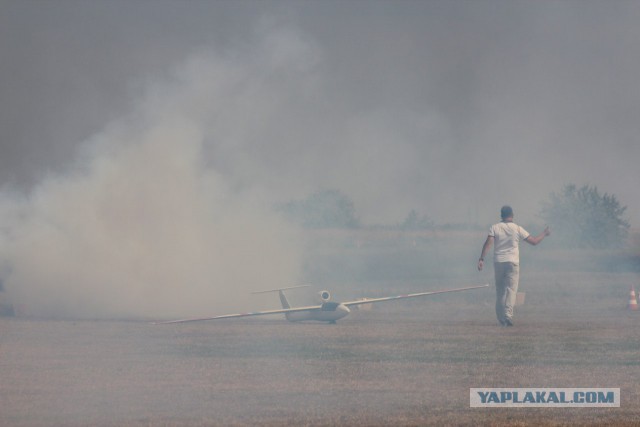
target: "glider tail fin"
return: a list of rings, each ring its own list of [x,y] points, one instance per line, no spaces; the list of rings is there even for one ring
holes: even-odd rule
[[[287,309],[291,308],[291,307],[283,291],[286,290],[312,286],[310,285],[298,285],[300,286],[296,286],[276,289],[261,291],[253,292],[253,294],[257,294],[271,292],[278,292],[282,306],[283,309]]]
[[[281,290],[279,290],[279,295],[283,309],[289,309],[290,307],[290,305],[283,291]]]

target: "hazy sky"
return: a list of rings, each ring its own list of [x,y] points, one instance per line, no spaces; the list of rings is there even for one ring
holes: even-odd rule
[[[399,222],[413,207],[441,222],[475,220],[483,224],[495,220],[501,203],[511,203],[522,221],[534,219],[541,200],[567,183],[598,185],[601,191],[616,194],[627,209],[633,226],[640,224],[639,167],[640,87],[637,83],[640,59],[640,2],[628,1],[134,1],[0,1],[0,183],[28,190],[49,174],[66,174],[78,148],[114,122],[135,120],[136,109],[157,87],[172,86],[186,65],[205,60],[243,77],[225,94],[226,105],[207,106],[205,122],[229,129],[212,131],[207,142],[207,162],[239,188],[253,187],[279,200],[299,199],[319,189],[336,188],[351,196],[364,223]],[[219,75],[202,76],[213,84]]]

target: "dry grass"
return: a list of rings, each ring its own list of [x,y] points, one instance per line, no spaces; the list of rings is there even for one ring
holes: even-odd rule
[[[140,322],[96,321],[48,321],[32,319],[0,319],[0,426],[85,426],[331,425],[635,425],[640,424],[637,331],[640,313],[624,311],[624,300],[581,297],[578,304],[567,308],[565,296],[538,304],[535,291],[527,295],[527,305],[518,308],[516,328],[495,327],[490,289],[471,302],[454,295],[407,304],[391,303],[368,312],[355,313],[337,325],[313,324],[292,324],[276,318],[158,326]],[[622,407],[614,409],[469,409],[469,387],[621,387]]]

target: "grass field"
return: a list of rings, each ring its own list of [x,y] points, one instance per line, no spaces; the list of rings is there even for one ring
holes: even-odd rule
[[[50,320],[33,318],[0,318],[0,426],[63,426],[356,425],[519,425],[640,425],[640,312],[626,311],[629,285],[640,283],[638,272],[585,269],[545,269],[545,258],[530,252],[524,260],[521,287],[526,291],[525,304],[516,310],[516,327],[499,328],[494,320],[493,289],[378,305],[373,310],[356,312],[334,325],[310,323],[297,325],[276,317],[171,325],[154,325],[141,321]],[[417,250],[416,261],[434,253],[433,247],[410,246],[387,264],[404,263],[416,279],[406,281],[385,279],[389,269],[371,260],[384,258],[381,248],[351,256],[345,248],[342,268],[329,277],[327,270],[335,253],[320,259],[308,270],[332,283],[342,277],[352,279],[350,286],[338,290],[342,297],[358,296],[376,276],[368,295],[414,290],[420,280],[434,290],[442,280],[446,286],[486,283],[491,274],[454,271],[452,279],[443,278],[441,269],[429,276],[418,262],[411,262],[411,251]],[[469,407],[470,387],[613,387],[621,389],[621,408],[512,408],[490,409]],[[361,280],[353,279],[375,265],[379,272]]]

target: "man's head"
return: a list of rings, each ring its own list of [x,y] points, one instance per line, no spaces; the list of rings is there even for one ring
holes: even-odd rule
[[[513,211],[511,207],[507,205],[506,205],[501,208],[501,218],[504,220],[509,218],[513,218]]]

